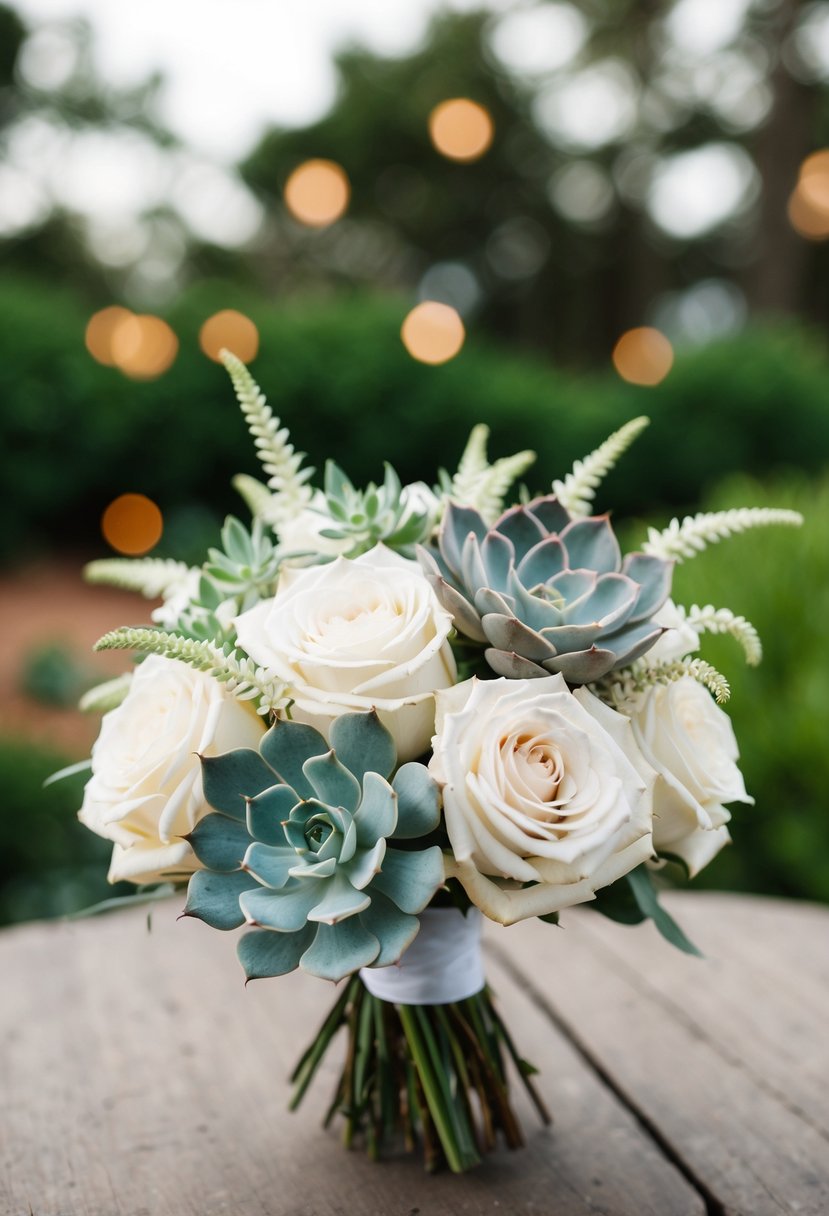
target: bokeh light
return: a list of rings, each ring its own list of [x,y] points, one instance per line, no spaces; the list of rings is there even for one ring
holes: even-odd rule
[[[113,364],[128,377],[138,380],[151,380],[157,378],[169,369],[177,356],[179,345],[177,337],[171,327],[158,316],[148,315],[130,315],[116,326],[112,334],[110,347]]]
[[[306,226],[319,228],[326,227],[338,220],[346,211],[350,196],[350,182],[344,170],[338,163],[322,159],[314,159],[305,162],[297,167],[288,178],[284,191],[285,204],[294,218]]]
[[[651,327],[638,327],[625,332],[618,340],[612,354],[613,363],[620,377],[630,383],[642,386],[655,386],[665,379],[673,365],[674,354],[671,342],[658,330]]]
[[[112,350],[113,336],[120,325],[133,316],[132,312],[124,307],[114,305],[103,308],[92,315],[87,325],[85,333],[85,344],[91,356],[99,363],[105,366],[116,366]]]
[[[218,362],[221,350],[226,349],[247,364],[256,357],[259,347],[259,335],[257,327],[251,319],[236,310],[227,309],[218,312],[207,319],[200,328],[199,341],[202,351],[211,359]]]
[[[430,137],[436,149],[447,158],[462,162],[471,162],[481,157],[491,145],[494,133],[493,121],[487,109],[481,105],[468,99],[457,98],[441,102],[431,113],[428,121]]]
[[[150,499],[143,494],[125,493],[111,502],[104,512],[101,521],[101,529],[106,542],[118,552],[130,556],[139,556],[153,549],[160,539],[163,531],[163,518],[159,507]]]
[[[797,186],[790,197],[788,205],[788,214],[790,222],[799,235],[809,240],[820,241],[829,238],[829,149],[821,149],[808,156],[801,165]]]
[[[457,311],[448,305],[433,301],[424,301],[411,310],[404,321],[401,330],[401,338],[408,353],[418,361],[433,365],[441,364],[455,357],[462,348],[465,337],[464,325]]]

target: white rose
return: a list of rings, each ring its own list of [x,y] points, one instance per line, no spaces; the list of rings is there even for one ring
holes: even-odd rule
[[[265,727],[252,708],[234,698],[213,678],[174,661],[151,655],[138,667],[124,702],[103,717],[100,734],[92,749],[92,776],[86,786],[79,819],[95,833],[115,842],[108,881],[155,882],[170,874],[190,872],[198,866],[189,844],[181,839],[209,809],[203,798],[199,754],[214,755],[240,747],[257,748]]]
[[[673,601],[668,599],[653,617],[653,623],[664,627],[666,631],[650,649],[647,653],[647,663],[668,663],[681,659],[699,648],[700,643],[698,631],[692,627]]]
[[[419,567],[380,545],[352,561],[341,557],[328,565],[282,571],[275,598],[259,604],[235,620],[239,645],[270,675],[286,682],[293,700],[292,719],[312,725],[327,737],[332,720],[344,713],[374,709],[394,737],[401,762],[413,759],[427,750],[434,727],[436,690],[452,686],[457,672],[447,638],[452,626],[452,616],[441,607]]]
[[[731,817],[724,804],[735,801],[754,803],[746,793],[743,777],[737,767],[738,749],[730,719],[697,681],[688,675],[671,684],[651,687],[643,694],[637,710],[631,716],[634,734],[645,756],[659,774],[654,792],[654,844],[657,853],[676,854],[685,861],[692,876],[705,866],[731,838],[725,825]]]
[[[571,693],[560,674],[538,679],[470,681],[438,696],[438,721],[430,772],[443,785],[444,815],[454,857],[447,862],[447,874],[458,878],[471,898],[489,917],[504,924],[552,912],[594,898],[594,891],[613,882],[651,857],[651,793],[655,776],[635,746],[629,721],[583,688]]]

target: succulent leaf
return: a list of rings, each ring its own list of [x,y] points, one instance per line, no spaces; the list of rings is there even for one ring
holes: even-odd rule
[[[301,798],[313,797],[313,789],[302,768],[309,758],[325,754],[330,749],[323,737],[312,727],[302,724],[277,720],[265,735],[260,744],[260,751],[263,758],[279,777],[282,784],[286,784],[293,788]]]
[[[216,810],[237,819],[246,820],[247,799],[254,797],[274,784],[275,774],[258,752],[243,747],[217,757],[201,757],[202,775],[205,800]]]
[[[398,802],[407,816],[398,838],[415,841],[436,829],[440,816],[439,789],[422,764],[404,764],[390,785],[387,778],[397,764],[393,739],[373,712],[342,716],[332,734],[332,749],[312,727],[281,721],[262,737],[259,753],[244,749],[202,760],[205,794],[217,811],[205,817],[191,836],[205,869],[192,876],[186,912],[221,928],[237,927],[246,920],[256,931],[244,937],[238,951],[248,978],[282,973],[296,964],[326,978],[339,978],[360,966],[387,965],[397,961],[418,930],[415,913],[424,908],[444,880],[441,848],[388,848],[388,843],[399,827]],[[281,939],[271,948],[267,936]]]
[[[220,872],[232,872],[239,869],[249,842],[248,832],[244,822],[223,814],[208,814],[205,818],[201,819],[190,834],[185,837],[200,862],[209,869]]]
[[[442,853],[438,845],[417,853],[404,852],[394,848],[387,849],[382,871],[375,880],[375,887],[390,899],[401,911],[411,914],[419,913],[427,906],[444,880]]]
[[[245,919],[240,902],[242,896],[256,886],[255,880],[243,871],[226,874],[205,869],[197,871],[190,877],[184,915],[200,919],[213,928],[228,931],[243,925]]]
[[[400,767],[393,780],[392,787],[397,796],[397,826],[390,835],[396,840],[420,838],[427,835],[438,827],[440,820],[440,793],[439,788],[425,766],[416,762],[410,762]]]
[[[373,772],[387,778],[392,771],[396,760],[396,749],[392,735],[380,721],[375,711],[365,714],[343,714],[333,722],[330,733],[330,743],[338,758],[360,782],[367,772]]]
[[[314,929],[309,925],[306,929],[294,934],[281,934],[262,929],[255,929],[243,934],[237,946],[237,954],[248,980],[273,977],[286,974],[296,969],[302,955],[314,938]]]
[[[301,957],[300,964],[304,970],[318,977],[336,982],[362,967],[371,965],[380,953],[380,940],[366,928],[358,917],[353,917],[335,925],[321,924],[311,945]]]
[[[573,518],[552,495],[509,509],[489,528],[479,512],[448,504],[435,548],[418,550],[419,561],[444,608],[451,613],[456,630],[472,642],[485,644],[484,658],[497,674],[512,678],[534,678],[558,672],[573,684],[592,681],[633,660],[654,644],[662,632],[650,622],[669,594],[673,563],[647,554],[632,554],[624,560],[607,516]]]

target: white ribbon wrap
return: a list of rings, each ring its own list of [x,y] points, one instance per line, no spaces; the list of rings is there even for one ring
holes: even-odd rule
[[[417,936],[396,965],[373,969],[364,967],[359,974],[370,994],[391,1003],[414,1005],[437,1005],[463,1000],[481,991],[485,984],[481,944],[482,917],[478,908],[472,908],[465,915],[455,908],[427,908],[420,916],[421,927]]]

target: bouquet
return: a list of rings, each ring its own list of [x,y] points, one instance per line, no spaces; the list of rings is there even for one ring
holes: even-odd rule
[[[389,465],[382,483],[360,490],[330,461],[320,489],[244,365],[227,351],[223,355],[267,480],[241,476],[234,481],[253,518],[249,528],[231,516],[201,569],[154,558],[93,561],[86,576],[163,599],[148,625],[109,632],[96,648],[137,651],[136,669],[87,693],[83,707],[104,712],[79,818],[114,844],[109,879],[136,883],[136,899],[154,899],[187,886],[183,915],[240,935],[236,950],[248,981],[302,970],[342,986],[294,1074],[296,1106],[338,1031],[345,1029],[344,1063],[327,1118],[342,1115],[346,1144],[360,1137],[373,1157],[397,1143],[422,1150],[427,1168],[469,1169],[502,1138],[513,1148],[523,1140],[510,1098],[510,1072],[526,1085],[543,1120],[549,1117],[485,979],[480,942],[482,918],[507,926],[532,916],[554,925],[566,908],[585,903],[626,924],[651,919],[670,942],[687,952],[695,949],[659,902],[658,890],[678,867],[692,877],[729,841],[727,804],[747,801],[734,734],[722,707],[730,692],[725,678],[697,654],[703,633],[728,632],[756,664],[761,646],[751,623],[724,608],[677,605],[670,598],[673,566],[717,541],[755,525],[800,523],[795,511],[749,509],[692,516],[649,533],[640,550],[623,557],[608,515],[590,514],[596,488],[648,419],[631,420],[548,490],[507,507],[505,496],[534,460],[529,451],[489,462],[485,426],[474,428],[455,475],[404,487]]]

